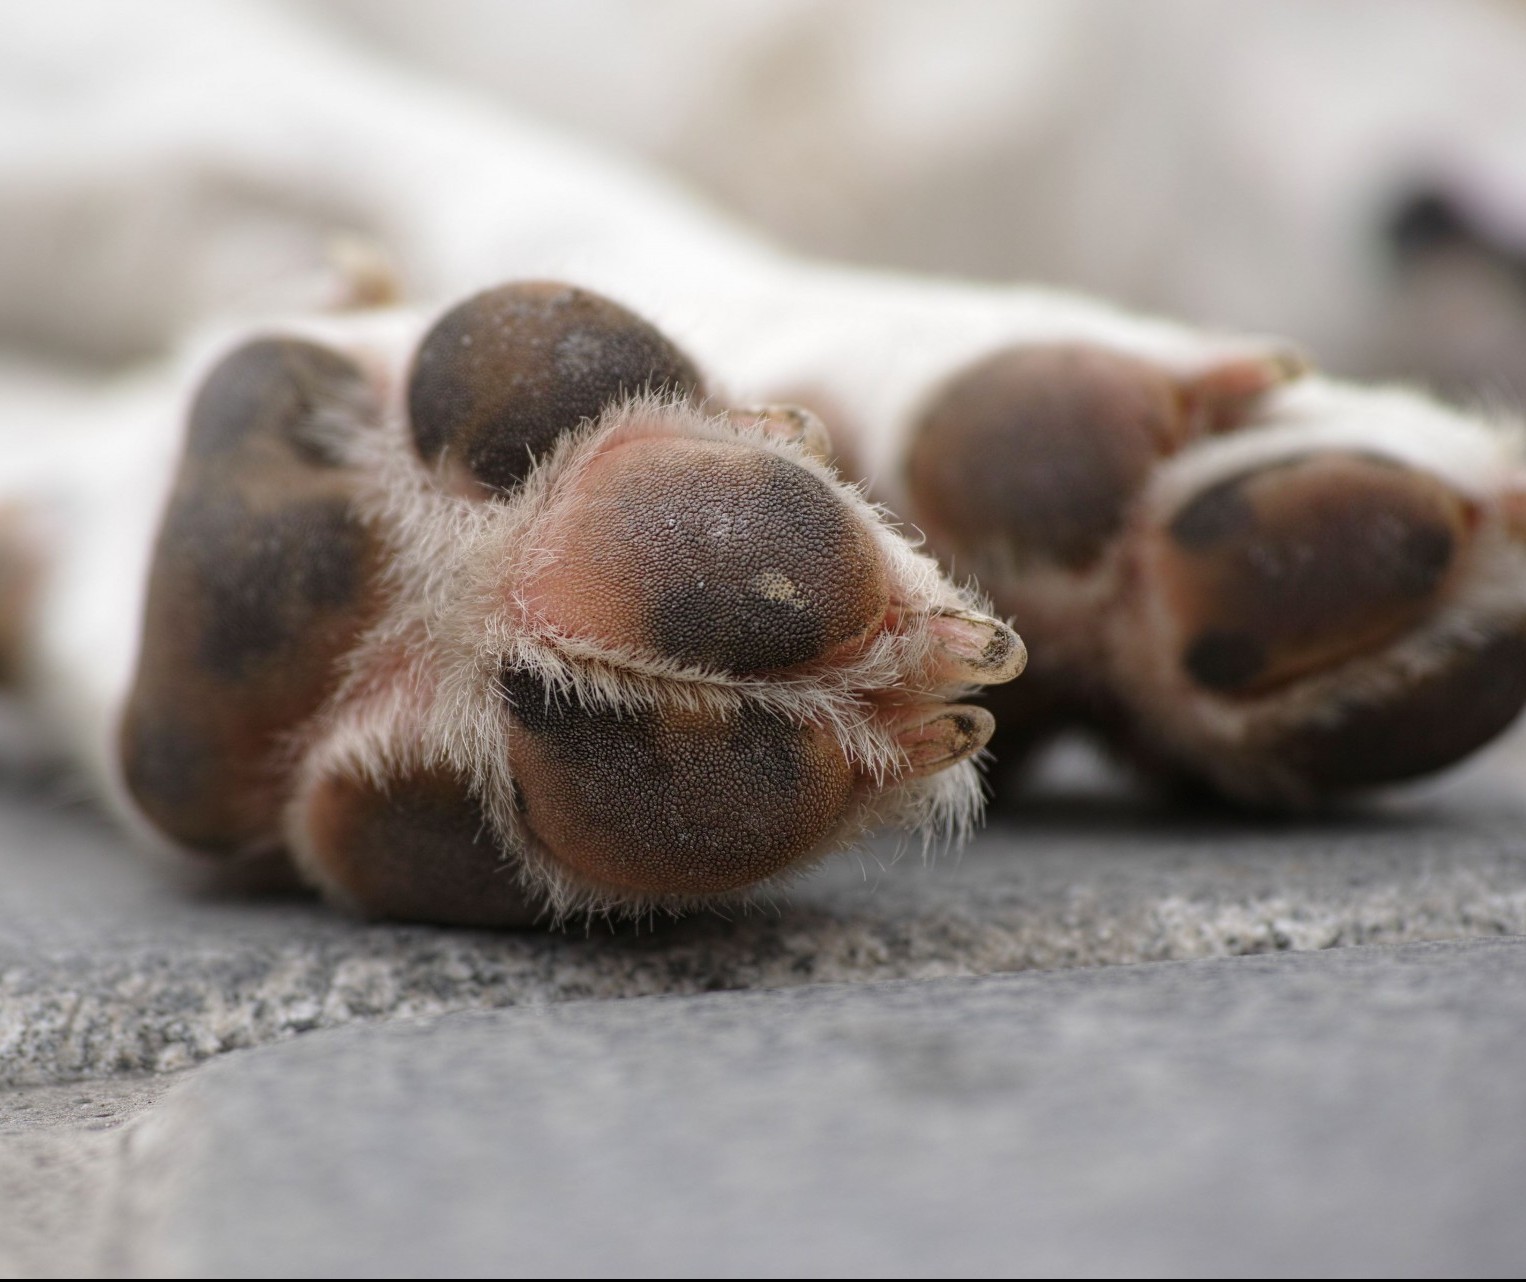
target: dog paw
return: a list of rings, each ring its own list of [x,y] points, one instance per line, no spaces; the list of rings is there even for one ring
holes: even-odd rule
[[[1341,792],[1413,778],[1453,763],[1504,730],[1526,701],[1526,535],[1520,521],[1522,462],[1516,437],[1402,392],[1352,388],[1302,376],[1297,364],[1273,352],[1211,362],[1186,374],[1096,346],[1010,349],[964,372],[940,389],[918,424],[906,465],[911,512],[946,561],[977,574],[1000,608],[1020,614],[1034,655],[1032,672],[998,711],[1015,736],[1036,738],[1068,723],[1086,721],[1143,762],[1253,803],[1304,804]]]
[[[1022,670],[1023,644],[830,471],[822,425],[801,410],[721,408],[691,361],[653,327],[610,301],[561,284],[526,282],[484,292],[453,308],[398,357],[341,339],[259,338],[222,359],[198,392],[153,563],[139,668],[120,736],[124,780],[139,809],[165,836],[194,849],[233,852],[282,846],[332,895],[372,914],[484,926],[580,911],[662,911],[749,893],[849,844],[868,826],[889,823],[959,831],[979,809],[974,759],[993,731],[990,713],[957,700]]]

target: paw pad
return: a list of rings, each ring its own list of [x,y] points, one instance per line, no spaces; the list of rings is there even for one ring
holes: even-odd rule
[[[1468,505],[1434,478],[1380,459],[1325,452],[1266,465],[1215,484],[1188,502],[1167,526],[1161,576],[1185,637],[1182,665],[1197,683],[1216,692],[1253,695],[1392,641],[1432,611],[1471,529]]]
[[[619,711],[577,706],[553,692],[536,672],[509,671],[502,678],[504,694],[520,732],[512,737],[510,751],[525,822],[557,861],[594,886],[646,896],[711,894],[737,890],[772,876],[820,846],[842,822],[854,795],[855,773],[833,738],[823,730],[792,724],[768,710],[747,705],[729,718],[669,707]]]
[[[549,535],[556,567],[529,585],[527,593],[550,623],[567,631],[640,646],[668,659],[736,675],[756,674],[804,664],[864,637],[883,620],[888,601],[881,560],[869,531],[820,477],[788,459],[734,441],[634,441],[599,457],[576,486],[576,504]]]
[[[506,850],[499,844],[479,803],[457,777],[445,769],[421,771],[390,780],[385,788],[340,774],[322,780],[305,803],[311,843],[324,852],[323,870],[326,882],[368,915],[472,926],[527,924],[537,916]]]
[[[1503,732],[1526,703],[1526,634],[1513,631],[1457,645],[1428,674],[1399,688],[1385,699],[1341,709],[1339,716],[1314,720],[1267,744],[1267,750],[1309,788],[1323,792],[1366,787],[1416,778],[1454,763]]]
[[[509,492],[549,453],[561,435],[624,400],[647,390],[700,396],[701,378],[689,360],[652,326],[609,300],[556,282],[509,283],[476,295],[447,312],[423,338],[409,375],[407,399],[415,446],[426,463],[448,458],[488,491]]]
[[[125,782],[140,807],[166,834],[197,847],[233,850],[272,842],[278,819],[269,760],[283,738],[310,717],[335,685],[335,665],[377,609],[378,548],[349,505],[350,478],[325,441],[332,417],[365,412],[368,398],[358,367],[336,352],[295,340],[257,340],[228,355],[208,376],[191,409],[185,453],[158,537],[147,595],[140,664],[120,734]]]
[[[946,545],[968,549],[996,543],[1018,563],[1041,561],[1078,569],[1091,563],[1120,528],[1128,505],[1159,457],[1173,449],[1181,434],[1182,401],[1178,390],[1162,372],[1141,361],[1093,346],[1014,347],[964,372],[942,389],[917,427],[908,462],[908,480],[915,512]]]

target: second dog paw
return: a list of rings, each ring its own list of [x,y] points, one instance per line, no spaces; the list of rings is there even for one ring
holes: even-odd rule
[[[907,466],[911,511],[947,562],[975,571],[1001,608],[1020,614],[1034,652],[1034,670],[1000,712],[1014,736],[1032,738],[1074,721],[1087,721],[1144,763],[1256,803],[1304,804],[1339,792],[1408,779],[1450,765],[1506,728],[1526,701],[1526,538],[1519,517],[1524,466],[1517,436],[1412,396],[1300,378],[1297,366],[1274,352],[1209,363],[1188,375],[1104,347],[1012,348],[957,375],[932,400],[912,440]]]

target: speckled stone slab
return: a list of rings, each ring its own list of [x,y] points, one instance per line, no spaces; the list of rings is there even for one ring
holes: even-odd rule
[[[1506,750],[1452,779],[1346,816],[1275,825],[1232,816],[1172,811],[1077,773],[961,852],[928,866],[885,843],[826,868],[769,907],[727,920],[713,916],[636,928],[492,934],[357,922],[308,899],[219,887],[143,859],[90,813],[24,792],[0,797],[0,1083],[34,1083],[177,1069],[222,1052],[356,1021],[571,1000],[962,975],[1526,933],[1526,785],[1522,753]]]

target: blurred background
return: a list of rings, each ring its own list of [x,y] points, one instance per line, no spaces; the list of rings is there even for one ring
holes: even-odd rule
[[[861,263],[1080,289],[1201,324],[1287,335],[1336,373],[1420,380],[1453,394],[1516,406],[1526,401],[1526,5],[1517,0],[866,0],[431,0],[257,0],[213,6],[144,0],[0,0],[0,347],[106,362],[151,352],[237,291],[279,275],[291,247],[229,233],[212,252],[208,229],[254,219],[311,229],[345,216],[319,181],[260,191],[275,161],[212,155],[221,140],[237,151],[296,59],[260,59],[260,32],[340,51],[345,68],[384,68],[395,82],[539,119],[649,162],[797,249]],[[184,123],[200,172],[172,168],[134,135],[135,107],[175,81],[186,95],[181,115],[222,121],[222,130]],[[205,261],[195,282],[177,264],[200,254]]]
[[[1040,282],[1085,290],[1201,324],[1286,334],[1342,374],[1422,379],[1449,391],[1517,404],[1526,400],[1526,5],[1516,0],[900,0],[516,0],[298,0],[294,7],[382,55],[653,160],[799,249],[860,262],[995,280]]]

